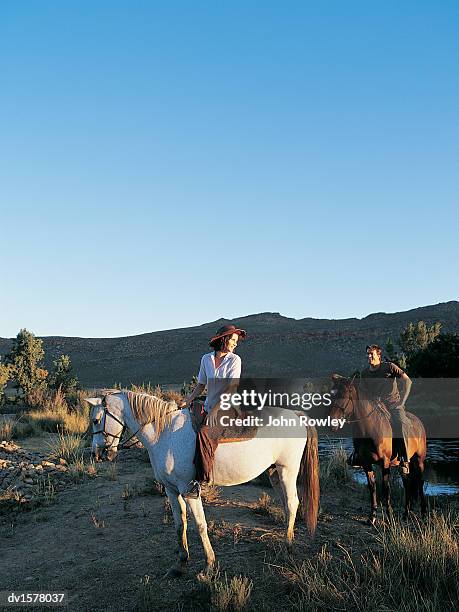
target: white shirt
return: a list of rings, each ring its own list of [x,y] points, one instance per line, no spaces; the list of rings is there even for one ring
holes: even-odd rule
[[[216,404],[225,385],[223,384],[221,379],[227,379],[228,384],[233,379],[240,379],[241,373],[241,358],[237,355],[233,353],[227,353],[218,368],[215,370],[215,353],[211,352],[203,355],[198,376],[198,383],[207,386],[207,396],[204,407],[207,413]]]

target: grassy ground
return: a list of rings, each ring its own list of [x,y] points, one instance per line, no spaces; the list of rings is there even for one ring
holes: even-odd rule
[[[94,465],[85,457],[83,433],[88,429],[89,415],[83,392],[66,399],[58,392],[35,398],[35,406],[8,419],[0,417],[0,440],[19,439],[21,446],[66,460],[70,473],[69,485],[62,493],[44,483],[40,496],[31,503],[21,505],[11,492],[0,495],[0,590],[68,591],[70,610],[319,610],[438,611],[456,606],[459,596],[458,500],[454,498],[432,499],[429,519],[422,523],[415,514],[408,522],[401,522],[399,512],[391,522],[381,514],[376,529],[365,525],[369,502],[366,488],[354,482],[346,465],[346,453],[340,449],[321,466],[321,504],[316,539],[310,539],[302,522],[298,518],[294,551],[287,551],[284,545],[283,511],[265,477],[246,485],[226,489],[208,488],[205,495],[209,532],[219,563],[211,574],[202,574],[203,557],[196,531],[190,521],[189,539],[192,556],[187,577],[173,581],[163,576],[174,560],[175,536],[170,508],[153,478],[145,451],[133,449],[123,454],[117,464]],[[396,478],[392,483],[393,504],[401,510],[404,492]],[[156,395],[165,393],[155,388]]]
[[[96,474],[84,475],[61,493],[50,495],[26,510],[24,506],[0,505],[0,590],[35,590],[68,591],[70,610],[332,610],[441,610],[457,606],[459,567],[457,499],[437,500],[428,520],[424,524],[415,517],[403,524],[397,516],[393,523],[380,521],[376,529],[365,525],[369,502],[365,488],[353,482],[339,453],[321,467],[322,494],[318,528],[315,539],[310,539],[302,522],[298,519],[294,551],[290,553],[285,549],[281,510],[264,480],[226,489],[211,489],[206,492],[206,510],[210,535],[220,565],[209,575],[202,575],[203,556],[196,530],[190,520],[189,538],[191,557],[188,574],[180,580],[165,579],[164,574],[174,561],[175,536],[170,509],[152,478],[152,472],[143,450],[133,449],[121,456],[117,464],[96,464]],[[20,445],[39,450],[50,440],[46,436],[25,439]]]

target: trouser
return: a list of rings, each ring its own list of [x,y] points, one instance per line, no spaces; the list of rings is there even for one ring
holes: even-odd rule
[[[390,413],[392,430],[393,448],[393,452],[405,457],[408,461],[408,455],[403,434],[403,420],[405,417],[405,408],[399,408],[397,404],[393,404],[385,403]]]
[[[195,454],[194,461],[196,472],[195,479],[201,482],[210,482],[211,474],[216,449],[218,445],[218,440],[214,439],[209,436],[209,427],[204,424],[197,433]]]

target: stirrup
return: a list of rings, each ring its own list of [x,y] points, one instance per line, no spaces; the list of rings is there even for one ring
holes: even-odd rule
[[[358,453],[354,450],[347,459],[347,464],[352,467],[362,467],[360,462],[358,458]]]
[[[186,498],[197,499],[200,497],[201,491],[201,486],[198,480],[193,480],[188,483],[186,491],[182,493],[182,497]]]
[[[399,465],[399,472],[402,477],[406,477],[409,476],[410,471],[408,462],[403,456],[400,460]]]

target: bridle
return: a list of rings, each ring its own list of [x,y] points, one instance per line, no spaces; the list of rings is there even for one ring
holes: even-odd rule
[[[102,434],[104,437],[105,445],[102,449],[102,453],[108,453],[115,444],[116,441],[120,441],[126,429],[126,425],[115,415],[108,410],[107,399],[110,394],[108,394],[103,397],[101,404],[103,408],[102,416],[100,420],[93,420],[93,424],[102,423],[102,429],[92,432],[93,435]],[[117,434],[109,433],[106,429],[107,417],[109,417],[121,425],[121,428]],[[117,450],[122,450],[131,448],[136,442],[132,442],[128,447],[127,443],[137,435],[144,426],[143,424],[137,431],[129,436],[123,443],[117,444]],[[112,439],[111,443],[107,446],[107,437],[111,437]]]
[[[370,417],[375,411],[379,409],[379,404],[380,403],[376,402],[374,408],[367,414],[361,417],[353,419],[346,419],[346,424],[352,424],[366,419]],[[346,404],[342,410],[343,416],[346,416],[347,406],[348,408],[349,403],[352,403],[352,410],[350,414],[355,413],[355,407],[353,395],[349,392],[348,400],[347,400]],[[353,386],[354,381],[356,377],[356,374],[354,374],[349,384],[349,388]]]

